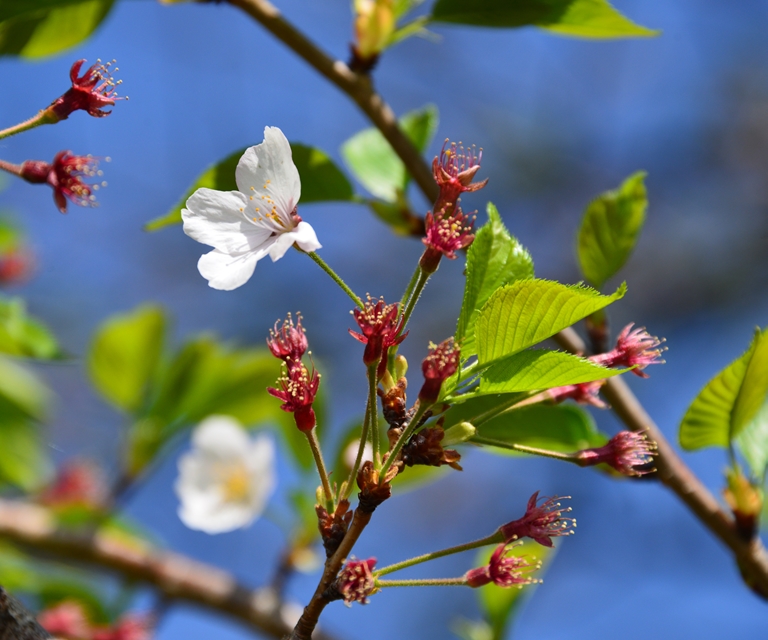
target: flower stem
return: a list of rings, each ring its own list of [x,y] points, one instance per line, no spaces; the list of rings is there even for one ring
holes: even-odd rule
[[[389,580],[376,580],[376,586],[381,588],[394,587],[436,586],[466,586],[468,581],[463,577],[458,578],[430,579]]]
[[[366,443],[368,438],[369,428],[369,420],[375,400],[369,396],[366,409],[357,455],[352,469],[344,487],[344,490],[339,497],[340,501],[348,498],[351,493],[352,489],[356,480],[357,474],[361,465]]]
[[[374,576],[378,577],[425,562],[442,557],[502,542],[503,537],[498,530],[491,535],[481,539],[419,556],[394,564],[385,567],[374,572]]]
[[[401,315],[406,306],[412,295],[415,286],[418,280],[421,273],[421,267],[417,263],[417,266],[413,273],[411,278],[401,299],[400,305]]]
[[[510,443],[502,441],[486,438],[479,436],[473,436],[472,442],[478,444],[482,444],[521,452],[560,460],[579,464],[577,460],[572,453],[563,453],[514,443]]]
[[[359,308],[363,309],[364,305],[362,301],[338,275],[333,270],[329,265],[322,260],[316,252],[307,252],[307,255],[325,271],[341,288],[352,300]]]
[[[401,317],[400,326],[400,333],[402,333],[406,326],[421,294],[431,274],[426,272],[420,267],[418,269],[418,278],[414,286],[409,299]]]
[[[49,112],[46,110],[41,110],[33,117],[23,122],[0,131],[0,139],[3,139],[45,124],[53,124],[58,121],[51,118]]]
[[[0,169],[17,176],[21,177],[21,165],[17,165],[0,160]]]
[[[368,367],[369,393],[369,407],[372,409],[368,412],[369,426],[370,424],[369,432],[371,436],[373,453],[374,453],[374,467],[377,469],[381,467],[380,440],[378,419],[377,396],[376,390],[377,386],[377,372],[378,364],[374,364]]]
[[[322,454],[317,438],[314,427],[311,431],[305,432],[316,464],[325,496],[326,508],[330,514],[335,510],[333,495]]]

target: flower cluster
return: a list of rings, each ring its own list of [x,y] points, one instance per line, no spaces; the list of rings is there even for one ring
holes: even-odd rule
[[[378,375],[379,379],[383,375],[390,347],[400,344],[406,338],[408,331],[400,335],[402,327],[399,321],[399,303],[386,304],[382,297],[375,301],[369,296],[362,309],[354,309],[352,313],[362,333],[349,330],[350,335],[366,345],[363,356],[363,363],[368,366],[379,363]]]
[[[320,384],[320,374],[312,368],[311,372],[304,366],[301,360],[308,346],[300,315],[295,326],[289,313],[279,330],[276,322],[274,330],[270,330],[270,337],[267,341],[268,346],[273,355],[284,362],[284,372],[277,381],[280,388],[269,387],[266,391],[283,402],[282,410],[293,413],[297,427],[304,432],[310,432],[316,425],[316,417],[313,406]]]
[[[145,615],[127,614],[123,616],[112,625],[93,624],[83,605],[74,600],[65,600],[50,608],[43,610],[38,616],[38,620],[41,626],[52,635],[69,640],[150,640],[153,636],[153,625],[150,617]]]
[[[362,604],[368,604],[370,596],[377,590],[372,571],[377,562],[375,558],[361,561],[353,560],[348,561],[341,570],[336,582],[336,587],[346,606],[351,606],[352,602],[358,602]]]
[[[531,496],[528,502],[526,512],[520,519],[511,521],[498,529],[507,543],[527,536],[545,547],[553,547],[552,538],[557,537],[572,535],[577,522],[574,518],[563,516],[571,511],[570,507],[564,508],[558,500],[563,499],[556,497],[544,499],[542,503],[538,504],[538,491]]]
[[[265,435],[251,440],[237,421],[227,416],[212,416],[201,423],[192,434],[192,450],[184,454],[178,461],[179,476],[175,486],[175,491],[181,502],[178,513],[181,520],[188,527],[211,534],[225,532],[246,526],[259,517],[275,487],[275,455],[273,441]]]
[[[110,69],[115,64],[115,60],[103,63],[99,60],[85,71],[82,76],[78,77],[85,60],[81,59],[75,62],[70,69],[71,88],[51,104],[46,111],[54,122],[65,119],[73,112],[77,110],[84,110],[90,115],[96,117],[103,117],[108,115],[112,112],[103,110],[104,106],[113,106],[116,100],[125,99],[117,96],[117,88],[123,81],[115,81],[112,76],[112,71],[117,72],[119,68]]]
[[[79,206],[97,206],[96,199],[94,193],[101,186],[106,186],[106,182],[95,184],[85,182],[84,178],[100,177],[103,173],[98,168],[98,160],[90,156],[77,156],[68,151],[61,151],[54,158],[52,163],[41,161],[27,161],[22,164],[20,170],[20,177],[31,183],[46,183],[54,190],[54,200],[61,213],[66,213],[68,200]]]
[[[575,454],[575,461],[582,466],[592,466],[603,463],[607,464],[623,475],[632,476],[639,476],[650,472],[653,470],[643,468],[653,461],[653,457],[656,453],[657,447],[653,441],[649,440],[644,432],[622,431],[610,439],[608,443],[601,447],[582,450]]]
[[[510,587],[515,586],[519,587],[541,581],[532,578],[527,574],[542,567],[540,562],[530,562],[524,557],[511,554],[512,548],[516,545],[511,545],[507,543],[502,543],[493,551],[488,564],[468,571],[464,577],[468,586],[475,588],[492,583],[501,587]]]

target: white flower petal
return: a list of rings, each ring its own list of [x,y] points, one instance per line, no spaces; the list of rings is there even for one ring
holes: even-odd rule
[[[238,421],[229,416],[215,415],[207,418],[196,427],[192,435],[192,443],[194,448],[218,456],[240,456],[251,447],[251,442],[245,430]]]
[[[232,255],[215,249],[199,258],[198,269],[201,275],[207,280],[212,288],[223,290],[232,290],[244,284],[252,275],[259,259],[265,255],[267,251],[249,252]]]
[[[287,232],[274,237],[274,241],[269,249],[269,255],[273,262],[278,260],[283,257],[286,252],[291,248],[295,241],[295,232]]]
[[[236,181],[239,190],[248,197],[253,196],[255,202],[262,202],[267,206],[259,213],[269,213],[274,205],[276,214],[280,217],[286,228],[291,228],[290,215],[298,203],[301,193],[300,179],[297,168],[293,162],[290,144],[280,129],[276,127],[265,127],[264,140],[261,144],[248,148],[238,163],[236,171]]]
[[[309,223],[302,221],[297,226],[293,233],[294,235],[296,244],[303,250],[307,252],[312,252],[323,247],[321,246],[318,240],[315,232],[313,228]]]
[[[269,237],[270,231],[247,219],[244,210],[247,206],[248,198],[238,191],[225,192],[204,188],[196,190],[187,201],[186,208],[182,210],[183,227],[186,234],[195,240],[226,253],[244,252],[258,247]]]

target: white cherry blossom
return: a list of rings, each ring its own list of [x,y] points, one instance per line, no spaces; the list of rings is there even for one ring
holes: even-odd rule
[[[192,433],[192,450],[181,456],[178,463],[179,475],[174,489],[181,502],[178,513],[183,523],[190,528],[212,534],[226,532],[249,525],[260,516],[275,487],[275,456],[273,440],[265,434],[252,440],[241,425],[229,416],[211,416],[202,422]]]
[[[312,226],[301,220],[296,208],[301,194],[301,186],[298,171],[293,162],[289,142],[278,127],[265,127],[263,142],[246,150],[236,168],[237,191],[224,192],[206,188],[198,189],[188,200],[182,212],[185,233],[197,241],[213,247],[213,251],[203,255],[198,262],[198,269],[212,288],[223,290],[232,290],[242,285],[251,277],[258,261],[268,255],[274,261],[279,260],[295,242],[303,251],[311,252],[321,248]]]

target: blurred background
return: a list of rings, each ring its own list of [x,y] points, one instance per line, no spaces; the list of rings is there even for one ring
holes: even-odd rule
[[[672,442],[687,405],[707,380],[746,349],[755,325],[765,326],[768,315],[768,3],[759,0],[654,2],[617,0],[616,7],[640,24],[663,30],[661,38],[603,43],[562,38],[535,29],[503,30],[435,26],[436,41],[414,38],[388,51],[375,73],[376,86],[399,114],[433,102],[440,110],[440,125],[427,156],[432,158],[446,137],[483,147],[487,189],[464,198],[465,208],[484,211],[487,200],[496,203],[508,228],[532,252],[538,276],[574,283],[579,277],[574,256],[575,234],[586,203],[639,168],[647,171],[650,206],[643,236],[623,275],[629,294],[609,311],[614,331],[631,320],[668,339],[667,365],[650,369],[650,380],[628,380]],[[69,53],[39,63],[0,58],[0,121],[4,127],[27,118],[65,90],[72,61],[116,58],[129,102],[118,102],[111,117],[96,122],[81,112],[56,127],[46,127],[0,142],[0,157],[10,162],[50,158],[62,148],[109,158],[99,208],[56,212],[50,190],[9,179],[0,203],[26,231],[37,261],[33,279],[15,289],[72,354],[83,354],[93,329],[108,316],[149,300],[163,303],[175,318],[175,340],[208,330],[239,344],[262,345],[270,325],[287,311],[300,310],[331,401],[329,429],[339,432],[363,411],[365,387],[360,345],[348,337],[349,301],[309,259],[290,254],[276,264],[261,262],[250,282],[233,292],[212,291],[195,267],[205,248],[185,236],[178,226],[147,234],[141,225],[169,210],[205,167],[241,147],[261,142],[264,125],[280,126],[289,139],[322,148],[343,167],[339,145],[369,124],[350,102],[245,15],[224,4],[163,6],[148,0],[120,1],[95,37]],[[522,514],[531,493],[571,495],[579,534],[562,541],[555,560],[513,627],[514,638],[675,637],[716,638],[735,633],[756,637],[765,630],[766,606],[744,587],[727,552],[669,493],[651,482],[623,482],[547,460],[500,458],[465,449],[464,472],[447,474],[437,483],[395,498],[380,509],[354,551],[358,557],[377,556],[380,565],[475,538]],[[398,299],[422,250],[419,240],[396,237],[362,205],[312,204],[300,209],[323,243],[322,256],[358,292]],[[127,511],[170,547],[226,568],[251,585],[269,580],[283,535],[269,517],[242,531],[213,537],[186,529],[178,519],[172,486],[179,449],[132,497]],[[331,605],[323,617],[324,627],[344,638],[447,638],[456,619],[479,617],[473,593],[447,589],[385,590],[366,607]],[[38,367],[58,395],[55,417],[45,438],[56,460],[85,455],[107,463],[118,458],[122,420],[90,390],[81,361]],[[429,285],[402,350],[415,368],[430,342],[453,334],[463,286],[462,260],[444,264]],[[349,0],[280,0],[284,14],[331,54],[346,60],[352,32]],[[187,607],[173,607],[159,630],[157,640],[244,639],[253,635],[233,623]],[[719,450],[687,455],[686,460],[712,489],[719,492],[726,456]],[[412,575],[455,576],[471,567],[469,555],[431,563]],[[299,575],[289,586],[290,596],[305,603],[317,580]],[[612,434],[621,427],[609,412],[596,414],[599,425]],[[279,490],[284,496],[295,476],[283,459]],[[274,498],[273,515],[286,510],[284,498]],[[420,214],[429,205],[414,191]]]

